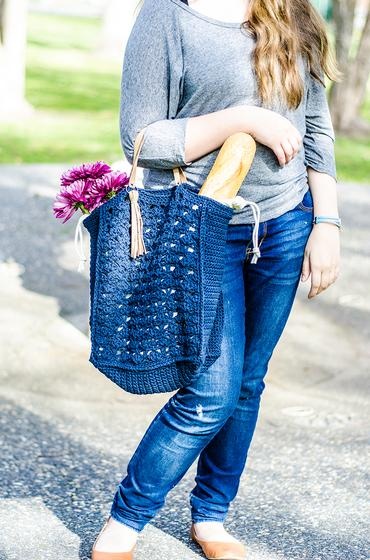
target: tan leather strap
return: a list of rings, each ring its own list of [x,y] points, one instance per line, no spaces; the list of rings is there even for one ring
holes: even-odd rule
[[[143,128],[138,134],[135,140],[134,147],[134,154],[132,167],[131,169],[129,181],[130,185],[135,185],[137,171],[138,161],[141,149],[144,142],[144,136],[146,128]],[[181,167],[178,167],[173,169],[174,178],[176,183],[178,184],[188,181],[185,174]]]
[[[175,178],[175,182],[178,184],[183,183],[181,182],[186,182],[187,180],[186,176],[182,168],[178,167],[173,169],[173,173]]]
[[[134,153],[133,162],[130,174],[129,182],[130,184],[134,185],[136,181],[136,177],[138,161],[139,156],[144,140],[144,128],[143,130],[139,132],[135,140],[134,147]]]

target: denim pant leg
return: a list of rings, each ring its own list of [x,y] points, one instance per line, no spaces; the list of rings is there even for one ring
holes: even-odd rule
[[[244,322],[244,291],[243,268],[245,247],[228,241],[226,251],[226,264],[223,276],[223,295],[226,303],[221,355],[211,367],[201,369],[190,385],[177,391],[158,413],[150,425],[128,464],[127,474],[118,487],[112,503],[111,514],[115,519],[139,531],[151,520],[164,503],[167,494],[180,480],[208,443],[222,427],[235,408],[239,397],[242,377],[245,339]]]
[[[306,208],[302,203],[292,210],[277,218],[261,224],[262,233],[261,257],[256,264],[250,264],[250,259],[246,260],[244,272],[246,313],[245,311],[246,335],[242,386],[237,407],[222,428],[201,453],[197,465],[196,485],[190,493],[190,500],[192,511],[192,518],[195,522],[225,519],[230,503],[236,496],[257,420],[261,395],[265,385],[263,379],[266,374],[269,360],[288,319],[299,282],[305,246],[312,227],[312,211],[310,207],[310,192],[305,197]],[[240,229],[240,235],[249,236],[250,232]]]

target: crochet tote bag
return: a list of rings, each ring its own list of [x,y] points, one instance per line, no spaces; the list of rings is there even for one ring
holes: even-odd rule
[[[156,190],[135,187],[136,170],[144,132],[140,132],[136,140],[129,186],[94,210],[82,221],[90,236],[90,314],[91,352],[89,361],[113,382],[130,393],[143,394],[173,391],[190,383],[201,367],[208,367],[220,356],[224,313],[221,287],[228,223],[233,213],[233,209],[209,197],[198,195],[198,189],[186,183],[186,178],[181,169],[174,170],[176,185]]]

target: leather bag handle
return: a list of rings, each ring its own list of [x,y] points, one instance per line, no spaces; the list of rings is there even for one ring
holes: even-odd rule
[[[138,134],[135,140],[134,147],[134,153],[133,162],[130,174],[129,183],[131,185],[135,185],[138,165],[138,161],[142,146],[144,142],[145,136],[145,132],[146,128],[143,128]],[[177,167],[172,170],[173,172],[176,184],[185,183],[187,179],[185,174],[181,167]]]

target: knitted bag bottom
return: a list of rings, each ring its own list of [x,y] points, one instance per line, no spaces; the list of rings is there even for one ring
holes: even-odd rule
[[[116,384],[128,392],[139,394],[169,392],[188,385],[201,370],[210,366],[220,356],[224,315],[223,310],[222,281],[228,223],[233,213],[232,209],[208,197],[199,196],[196,188],[184,183],[178,186],[157,190],[139,189],[139,203],[143,221],[143,232],[147,253],[135,259],[130,258],[130,204],[127,191],[123,191],[92,212],[83,222],[90,234],[90,311],[91,347],[90,362]]]

